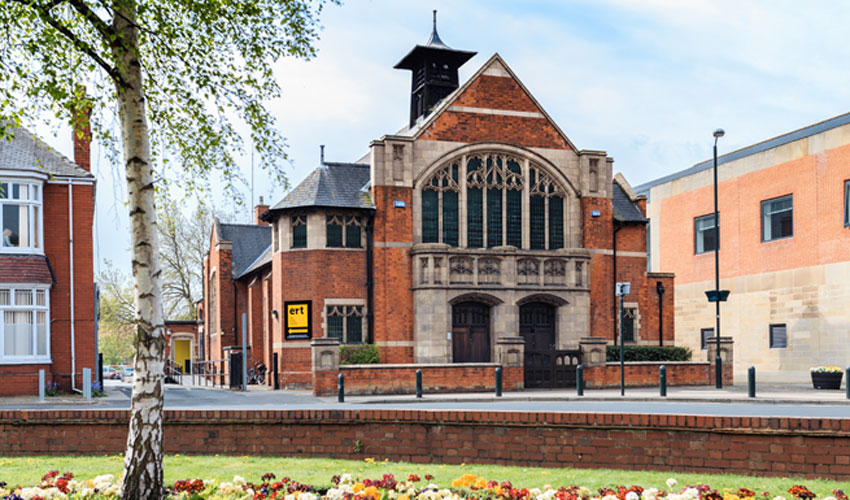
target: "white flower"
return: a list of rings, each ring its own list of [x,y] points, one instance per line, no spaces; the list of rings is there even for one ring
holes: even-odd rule
[[[639,497],[637,493],[633,491],[629,491],[626,495],[626,500],[639,500]]]
[[[600,500],[619,500],[617,496],[616,495],[608,494],[610,495],[606,495]]]
[[[238,475],[234,475],[233,482],[233,484],[237,485],[242,486],[246,484],[246,480],[242,477]]]
[[[696,500],[699,496],[699,492],[696,488],[690,487],[692,488],[688,488],[682,493],[682,497],[686,499],[692,500]]]
[[[656,500],[659,490],[656,488],[647,488],[642,492],[641,496],[643,500]]]
[[[773,500],[787,500],[784,497],[780,496],[775,496]]]
[[[340,485],[352,483],[353,481],[351,474],[347,473],[345,473],[340,476],[340,480],[339,483]]]
[[[678,484],[677,480],[676,479],[671,477],[672,478],[667,479],[666,483],[668,487],[672,489],[674,486]]]

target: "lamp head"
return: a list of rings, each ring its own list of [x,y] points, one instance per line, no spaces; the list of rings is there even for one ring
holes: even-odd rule
[[[719,128],[714,131],[713,135],[715,138],[719,138],[724,136],[725,135],[725,131],[722,129]]]

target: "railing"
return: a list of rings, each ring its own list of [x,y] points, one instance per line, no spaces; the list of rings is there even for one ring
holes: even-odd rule
[[[182,380],[183,374],[182,366],[170,359],[167,359],[165,363],[165,382],[168,383],[182,384]]]
[[[550,251],[532,250],[520,250],[513,247],[499,247],[491,249],[462,249],[440,244],[421,244],[414,246],[411,252],[414,260],[415,284],[416,288],[447,287],[467,288],[472,287],[529,288],[562,288],[588,290],[590,255],[586,249],[566,249]]]
[[[202,361],[194,363],[194,367],[192,375],[192,381],[194,385],[200,385],[216,387],[217,386],[224,386],[228,385],[227,375],[229,370],[229,360],[225,359]]]

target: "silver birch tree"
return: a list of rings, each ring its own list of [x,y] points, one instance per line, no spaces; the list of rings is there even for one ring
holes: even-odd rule
[[[0,138],[11,136],[17,127],[31,125],[49,115],[91,123],[95,137],[114,152],[114,159],[123,164],[128,190],[135,302],[135,373],[122,488],[124,499],[155,499],[164,496],[162,461],[162,425],[164,361],[162,286],[154,192],[161,177],[175,176],[187,188],[202,191],[211,171],[218,170],[234,193],[233,181],[237,178],[236,155],[244,146],[237,124],[246,123],[254,147],[279,182],[285,183],[281,162],[285,158],[284,143],[265,104],[281,93],[271,69],[274,61],[284,56],[313,57],[323,0],[0,0]],[[108,126],[111,118],[118,126]]]

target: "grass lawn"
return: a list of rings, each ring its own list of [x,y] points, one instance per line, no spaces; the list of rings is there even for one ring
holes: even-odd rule
[[[265,472],[273,472],[279,479],[285,476],[315,486],[328,486],[334,474],[349,473],[356,477],[378,479],[385,473],[392,473],[401,481],[412,473],[424,478],[424,474],[431,474],[438,485],[449,487],[452,480],[468,473],[498,481],[510,480],[516,487],[567,486],[574,484],[587,487],[594,491],[603,486],[634,485],[667,489],[665,482],[670,477],[677,478],[679,488],[689,484],[707,484],[721,492],[725,489],[733,492],[742,487],[753,490],[758,494],[767,491],[773,496],[780,495],[790,499],[789,488],[795,484],[803,484],[822,497],[831,496],[833,488],[850,489],[847,482],[793,478],[766,478],[749,476],[646,471],[648,472],[597,469],[543,468],[465,464],[461,465],[415,464],[383,461],[378,457],[358,461],[326,459],[277,458],[240,456],[195,456],[171,455],[165,457],[164,466],[166,483],[170,485],[179,479],[216,477],[229,481],[235,473],[257,483]],[[89,479],[101,474],[120,474],[123,466],[122,457],[114,455],[81,457],[0,457],[0,481],[5,481],[10,485],[35,485],[42,475],[49,470],[70,471],[79,479]]]

